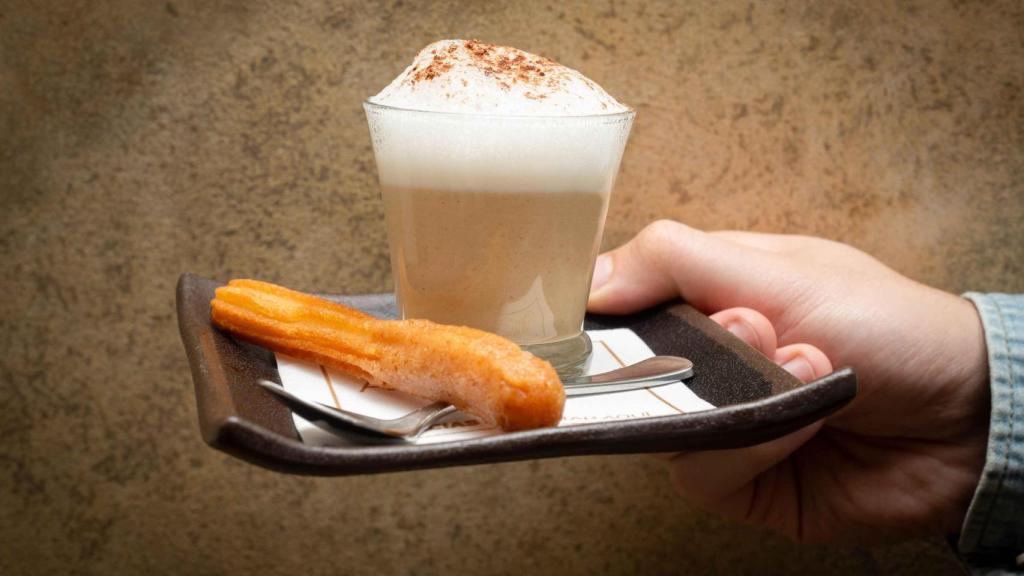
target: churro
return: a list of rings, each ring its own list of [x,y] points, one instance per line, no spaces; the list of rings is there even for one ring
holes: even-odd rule
[[[313,361],[367,381],[370,385],[398,390],[427,399],[446,401],[486,422],[510,431],[556,425],[561,417],[566,394],[552,365],[520,349],[517,345],[497,335],[462,326],[443,325],[424,320],[382,320],[346,306],[268,283],[252,280],[234,280],[217,290],[210,307],[213,324],[240,338],[292,356]]]

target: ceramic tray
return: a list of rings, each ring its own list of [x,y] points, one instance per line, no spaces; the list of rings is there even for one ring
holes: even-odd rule
[[[346,475],[576,455],[654,452],[710,449],[750,446],[785,434],[832,413],[849,402],[856,394],[856,376],[848,367],[805,385],[689,305],[676,301],[629,317],[588,316],[586,329],[630,327],[658,354],[684,355],[695,363],[695,375],[686,383],[696,394],[718,408],[707,411],[661,417],[540,429],[430,445],[353,443],[349,445],[325,447],[303,444],[293,423],[290,410],[273,395],[255,385],[260,377],[279,381],[273,352],[236,340],[211,325],[209,303],[219,282],[185,273],[176,287],[179,326],[194,381],[200,430],[205,441],[213,447],[260,466],[284,472],[319,475]],[[380,317],[395,317],[394,301],[392,295],[365,295],[357,296],[327,296]]]

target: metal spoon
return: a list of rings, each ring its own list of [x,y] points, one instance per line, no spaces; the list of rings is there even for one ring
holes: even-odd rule
[[[285,390],[281,384],[267,380],[258,380],[259,385],[283,398],[303,417],[314,418],[334,427],[354,427],[386,436],[413,440],[442,417],[455,411],[455,407],[442,401],[430,404],[397,419],[385,420],[338,409],[299,397]],[[684,358],[668,356],[656,356],[628,366],[600,374],[563,381],[567,397],[571,397],[624,391],[670,384],[692,376],[693,363]]]

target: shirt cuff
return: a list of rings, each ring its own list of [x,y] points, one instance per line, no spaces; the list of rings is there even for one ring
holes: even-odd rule
[[[985,465],[977,488],[965,519],[958,546],[960,552],[971,565],[1020,570],[1024,562],[1024,295],[966,293],[964,297],[973,302],[979,313],[984,329],[988,353],[991,394],[991,417]]]

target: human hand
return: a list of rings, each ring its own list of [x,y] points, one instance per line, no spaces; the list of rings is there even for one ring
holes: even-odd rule
[[[905,278],[868,255],[846,245],[817,238],[738,232],[702,232],[669,220],[652,223],[627,244],[598,258],[588,309],[613,314],[632,312],[680,296],[805,382],[831,372],[833,366],[853,366],[859,377],[858,396],[839,413],[771,442],[747,448],[675,454],[668,462],[674,483],[683,497],[706,509],[742,521],[767,526],[802,541],[873,542],[937,532],[958,533],[984,463],[988,428],[989,400],[986,348],[980,320],[971,302]]]

